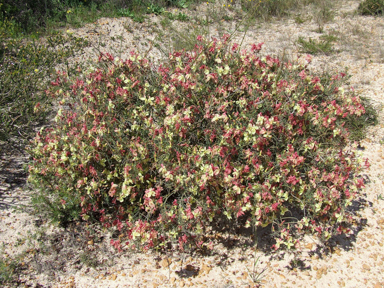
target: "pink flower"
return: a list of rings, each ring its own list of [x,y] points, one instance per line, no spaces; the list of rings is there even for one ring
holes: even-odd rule
[[[237,217],[243,216],[244,214],[244,213],[241,208],[240,208],[237,213]]]
[[[191,208],[189,205],[185,212],[187,213],[185,214],[189,217],[188,218],[192,220],[194,217],[193,213],[191,212]]]
[[[271,208],[272,206],[272,211],[277,211],[277,209],[279,205],[279,203],[275,202],[277,203],[272,204],[272,205]]]
[[[299,75],[303,81],[305,79],[307,75],[306,76],[305,70],[302,70],[299,74]]]
[[[365,187],[363,178],[358,178],[357,181],[357,185],[355,185],[359,188],[364,188]]]
[[[262,45],[265,43],[258,43],[260,44],[255,45],[257,44],[252,44],[251,51],[253,52],[260,51],[262,47]]]
[[[293,176],[289,176],[287,180],[288,185],[289,184],[296,185],[299,181],[296,177],[292,175]]]

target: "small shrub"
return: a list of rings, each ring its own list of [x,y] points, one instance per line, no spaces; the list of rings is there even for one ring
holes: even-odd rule
[[[325,39],[315,40],[311,38],[308,39],[310,40],[306,40],[302,37],[299,37],[297,41],[297,42],[301,48],[300,52],[302,53],[317,54],[323,53],[324,54],[329,54],[334,51],[333,50],[332,39]]]
[[[89,267],[95,268],[99,266],[100,266],[100,264],[99,260],[98,260],[96,255],[91,254],[91,252],[87,251],[80,253],[80,261],[85,265]]]
[[[166,10],[162,7],[156,4],[150,3],[147,8],[147,13],[151,14],[160,15]]]
[[[292,5],[294,1],[290,0],[275,0],[253,1],[249,1],[243,0],[241,2],[243,10],[257,18],[261,18],[264,20],[270,20],[271,17],[278,17],[287,16],[292,9],[293,5]]]
[[[297,15],[294,17],[295,23],[300,25],[301,24],[306,23],[304,22],[308,21],[312,19],[309,17],[302,17],[302,15],[300,14],[298,15]]]
[[[383,15],[384,9],[384,1],[382,0],[366,0],[362,2],[359,5],[357,10],[360,15]]]
[[[122,8],[118,10],[118,15],[120,16],[133,18],[135,15],[136,14],[132,11],[128,9],[124,9]]]
[[[168,6],[174,6],[180,8],[186,9],[192,1],[186,0],[167,0],[165,1]],[[193,1],[196,2],[200,2],[198,1]]]
[[[9,259],[5,259],[2,254],[0,260],[0,284],[4,285],[13,281],[14,281],[14,278],[17,266],[15,262]]]
[[[334,1],[326,0],[322,0],[315,4],[316,7],[314,13],[314,19],[318,26],[318,30],[323,30],[324,24],[329,22],[333,20],[335,15],[335,12],[333,8],[334,4],[335,4]]]
[[[171,20],[188,21],[189,19],[188,15],[185,14],[180,12],[178,14],[174,14],[170,12],[168,14],[167,12],[167,17],[170,21]]]
[[[243,10],[254,17],[267,21],[271,20],[271,18],[275,17],[279,18],[289,16],[292,12],[296,11],[300,11],[301,8],[312,4],[316,7],[322,6],[324,1],[325,0],[265,0],[257,1],[241,0],[241,6]],[[306,19],[300,19],[305,20]]]
[[[365,114],[365,110],[359,97],[341,88],[345,74],[313,76],[303,65],[282,62],[269,56],[263,57],[256,56],[262,45],[252,45],[251,51],[239,50],[238,44],[228,44],[229,34],[210,43],[198,36],[198,44],[192,52],[175,52],[169,55],[169,62],[156,67],[133,51],[129,59],[123,61],[108,54],[102,54],[96,67],[75,81],[69,81],[65,74],[60,74],[47,92],[47,96],[59,99],[61,107],[55,119],[56,126],[40,130],[30,151],[34,161],[29,166],[30,180],[51,204],[70,210],[77,205],[83,219],[99,221],[106,227],[115,227],[119,236],[110,242],[119,250],[128,247],[144,249],[159,248],[174,242],[181,250],[191,247],[211,247],[207,235],[213,224],[226,220],[234,226],[253,227],[272,225],[275,237],[274,248],[295,249],[304,234],[313,234],[325,240],[338,233],[346,232],[352,218],[347,209],[364,185],[359,173],[368,163],[359,158],[353,146],[349,145],[346,123],[349,116],[358,118]]]

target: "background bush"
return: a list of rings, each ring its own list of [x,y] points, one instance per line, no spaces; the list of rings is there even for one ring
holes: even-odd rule
[[[108,5],[112,11],[117,7],[125,6],[134,1],[112,0],[107,1],[95,0],[21,0],[2,0],[0,4],[0,19],[4,20],[5,19],[11,20],[18,24],[22,31],[29,33],[37,30],[42,27],[46,27],[48,21],[56,20],[57,21],[65,21],[69,10],[76,7],[96,5],[96,8],[100,8],[104,5]]]
[[[70,73],[78,67],[69,64],[69,58],[80,52],[87,42],[83,40],[69,35],[65,36],[57,34],[47,38],[44,44],[34,41],[23,41],[19,39],[4,39],[0,46],[0,146],[7,144],[12,144],[13,149],[25,145],[25,140],[31,139],[36,132],[35,128],[45,122],[50,111],[51,99],[47,99],[44,90],[52,79],[56,77],[56,73],[55,68],[61,65]]]
[[[359,14],[364,15],[383,15],[384,9],[384,1],[382,0],[366,0],[359,4],[358,10]]]
[[[207,42],[199,37],[200,44],[191,52],[174,52],[167,63],[155,68],[149,61],[134,53],[125,62],[108,55],[101,55],[98,64],[84,77],[70,82],[65,74],[58,77],[46,95],[60,100],[61,107],[55,119],[56,126],[39,131],[30,153],[35,157],[29,168],[30,179],[45,200],[48,208],[59,210],[58,218],[70,220],[69,215],[81,214],[83,219],[94,220],[119,230],[119,237],[111,242],[118,250],[127,247],[154,248],[175,241],[180,249],[209,245],[207,235],[213,224],[227,219],[235,226],[243,227],[272,225],[275,236],[275,248],[285,247],[293,249],[304,234],[311,233],[325,240],[335,234],[345,232],[351,219],[347,209],[363,186],[363,179],[357,175],[366,164],[349,144],[347,124],[348,117],[360,118],[366,112],[359,97],[344,91],[342,85],[345,74],[313,76],[304,65],[283,63],[274,58],[256,56],[262,44],[252,46],[250,52],[240,51],[237,44],[229,45],[227,35],[220,41]]]
[[[39,31],[44,31],[48,26],[53,28],[63,26],[67,24],[78,26],[85,22],[92,22],[101,17],[113,17],[124,16],[121,14],[133,13],[132,17],[137,18],[141,14],[148,12],[148,7],[163,9],[163,7],[173,6],[181,8],[186,8],[192,2],[199,2],[199,0],[125,0],[24,0],[0,0],[0,23],[7,26],[2,28],[12,35],[16,35],[22,32],[29,34]]]
[[[243,10],[253,17],[267,21],[274,17],[278,18],[288,16],[292,14],[297,13],[302,8],[311,4],[315,9],[318,18],[319,17],[323,20],[329,17],[330,10],[331,10],[335,1],[323,0],[267,0],[257,1],[241,0],[241,6]]]
[[[20,26],[21,30],[28,33],[46,25],[46,22],[49,17],[65,17],[65,4],[68,5],[75,1],[42,0],[26,0],[2,0],[0,4],[0,11],[2,20],[7,19],[12,20]]]

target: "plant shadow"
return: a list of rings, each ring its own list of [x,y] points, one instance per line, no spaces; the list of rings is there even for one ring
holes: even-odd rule
[[[20,196],[15,191],[22,188],[26,185],[27,181],[27,173],[24,169],[24,165],[28,162],[28,158],[25,153],[21,153],[17,151],[7,151],[6,150],[7,154],[0,155],[0,210],[8,209],[12,207],[16,207],[20,201]]]

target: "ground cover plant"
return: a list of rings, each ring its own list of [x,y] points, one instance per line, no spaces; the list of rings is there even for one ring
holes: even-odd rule
[[[39,131],[29,152],[34,158],[29,167],[30,179],[46,204],[41,206],[42,210],[54,212],[57,220],[66,222],[78,217],[116,229],[118,233],[112,244],[119,250],[127,248],[151,249],[172,247],[172,243],[182,250],[189,248],[209,248],[211,244],[208,235],[213,224],[224,220],[240,227],[255,227],[271,225],[275,241],[272,248],[295,249],[304,234],[314,234],[324,241],[336,234],[346,232],[353,215],[347,210],[364,184],[360,172],[368,163],[359,157],[348,139],[350,118],[360,118],[366,111],[358,95],[344,89],[345,74],[329,75],[312,75],[304,64],[282,62],[276,58],[257,55],[263,44],[254,44],[247,50],[240,50],[239,45],[230,43],[228,34],[210,42],[198,36],[198,44],[193,51],[177,51],[169,55],[169,61],[157,67],[133,51],[127,60],[114,59],[111,54],[101,54],[98,63],[76,80],[70,80],[65,73],[60,73],[47,92],[47,96],[60,100],[61,107],[55,119],[56,125]]]

